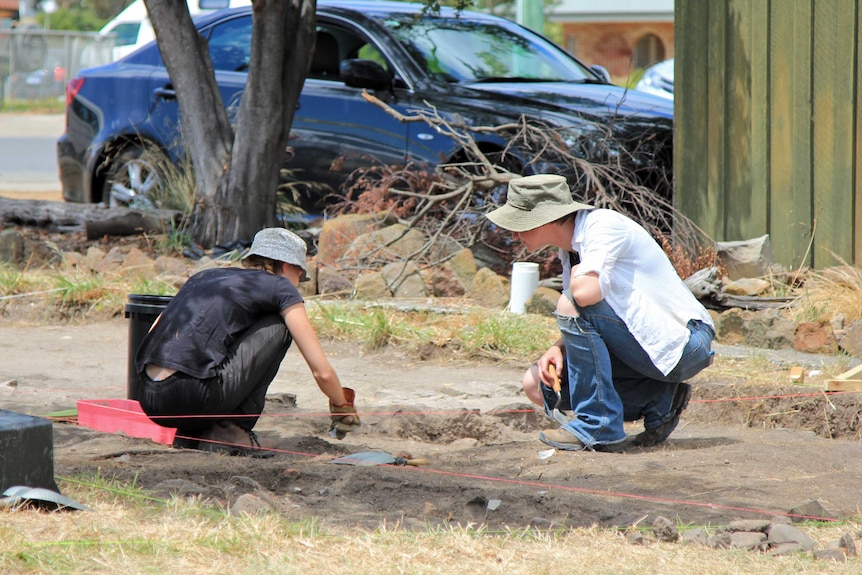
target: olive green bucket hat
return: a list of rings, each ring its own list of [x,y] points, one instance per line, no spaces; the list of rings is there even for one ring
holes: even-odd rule
[[[509,181],[506,203],[485,216],[500,228],[516,232],[532,230],[578,210],[593,209],[593,206],[574,201],[565,178],[557,175],[533,175]]]

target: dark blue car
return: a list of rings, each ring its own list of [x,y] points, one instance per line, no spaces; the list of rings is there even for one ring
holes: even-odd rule
[[[531,116],[553,127],[571,148],[589,157],[588,134],[602,129],[622,136],[621,142],[639,142],[629,150],[619,150],[634,173],[669,175],[653,184],[669,186],[672,157],[672,101],[611,85],[602,69],[586,67],[550,41],[510,21],[495,16],[443,9],[436,15],[422,15],[422,5],[377,1],[320,0],[317,5],[317,41],[311,70],[306,80],[294,121],[285,164],[296,180],[311,183],[300,203],[308,210],[319,210],[326,189],[337,191],[353,170],[374,164],[434,166],[463,157],[463,151],[454,140],[423,123],[401,122],[361,97],[365,89],[402,113],[433,109],[444,118],[476,126],[495,126]],[[112,64],[82,71],[67,86],[67,129],[57,144],[64,199],[74,202],[126,203],[157,183],[147,164],[140,157],[144,147],[155,146],[176,161],[182,154],[176,96],[155,42]],[[195,21],[200,33],[207,39],[223,101],[229,110],[237,107],[246,84],[252,22],[250,7],[221,11]],[[476,134],[476,140],[485,153],[501,152],[507,143],[499,134]],[[527,163],[527,156],[512,150],[506,167],[525,173],[550,167]],[[669,188],[656,192],[669,198]]]

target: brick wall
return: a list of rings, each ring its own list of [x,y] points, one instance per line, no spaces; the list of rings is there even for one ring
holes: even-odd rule
[[[635,69],[649,66],[657,62],[673,57],[674,53],[674,22],[591,22],[577,23],[567,22],[562,24],[563,34],[563,47],[587,65],[600,64],[608,70],[616,83],[624,83],[626,79]]]

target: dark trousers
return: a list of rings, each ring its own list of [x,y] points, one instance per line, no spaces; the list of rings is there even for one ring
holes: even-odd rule
[[[249,431],[254,427],[263,411],[267,389],[273,380],[288,349],[293,340],[280,315],[269,315],[260,319],[239,336],[214,378],[199,379],[178,371],[162,381],[154,381],[144,372],[139,375],[139,401],[143,410],[154,422],[166,427],[178,428],[178,435],[194,436],[218,422],[228,420]]]

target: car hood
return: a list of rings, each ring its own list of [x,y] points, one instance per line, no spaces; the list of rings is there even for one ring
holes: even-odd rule
[[[648,120],[665,119],[673,121],[673,102],[656,96],[605,84],[561,82],[507,83],[486,83],[459,86],[462,95],[481,93],[485,97],[476,95],[477,98],[503,101],[507,100],[513,104],[534,108],[534,114],[543,116],[547,113],[563,114],[575,112],[579,115],[597,120],[608,119],[612,117]],[[522,112],[531,113],[525,108]]]

